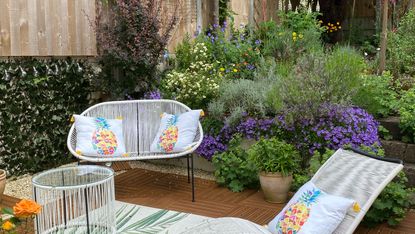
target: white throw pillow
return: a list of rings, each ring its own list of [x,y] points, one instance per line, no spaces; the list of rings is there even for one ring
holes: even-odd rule
[[[99,117],[89,117],[77,115],[74,115],[75,121],[75,127],[77,135],[76,142],[76,153],[87,156],[108,157],[121,156],[125,154],[126,150],[123,135],[123,128],[122,119],[107,119]]]
[[[196,135],[198,127],[199,120],[202,110],[191,110],[193,111],[186,112],[179,115],[175,115],[164,113],[162,114],[160,126],[155,138],[152,143],[150,147],[150,152],[156,152],[169,153],[185,151],[189,147],[191,146]]]
[[[268,225],[268,230],[274,234],[296,233],[299,234],[329,234],[333,232],[343,220],[347,212],[353,206],[354,201],[350,199],[327,194],[319,189],[310,181],[302,186],[284,208]]]

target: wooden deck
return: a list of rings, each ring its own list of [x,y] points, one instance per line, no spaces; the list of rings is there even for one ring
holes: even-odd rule
[[[217,186],[215,182],[201,179],[196,179],[196,202],[191,203],[191,186],[187,181],[187,177],[183,176],[143,170],[141,169],[132,169],[124,173],[115,177],[115,185],[116,199],[121,201],[164,209],[173,210],[212,217],[217,217],[232,216],[247,219],[259,224],[266,224],[283,208],[283,204],[273,204],[265,202],[261,191],[251,190],[246,190],[240,193],[234,193],[225,188]],[[415,233],[415,213],[410,212],[405,219],[397,228],[391,228],[386,225],[381,225],[373,229],[368,229],[360,226],[356,233],[373,233],[392,234]]]

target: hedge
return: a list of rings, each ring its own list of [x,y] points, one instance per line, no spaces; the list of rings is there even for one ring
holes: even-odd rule
[[[88,104],[88,96],[92,88],[91,82],[97,74],[97,70],[86,60],[60,59],[41,60],[32,58],[25,58],[12,61],[0,61],[0,167],[7,170],[9,174],[18,175],[29,173],[33,173],[69,162],[73,159],[69,154],[66,145],[66,140],[70,125],[70,118],[72,114],[81,112]]]

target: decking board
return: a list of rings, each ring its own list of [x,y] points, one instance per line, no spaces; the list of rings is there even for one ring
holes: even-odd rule
[[[234,193],[225,188],[218,186],[214,181],[210,181],[197,178],[195,182],[196,186],[196,202],[191,203],[191,185],[187,181],[187,176],[176,175],[139,169],[131,169],[124,173],[115,177],[115,189],[116,199],[122,201],[135,204],[190,213],[212,217],[217,217],[232,216],[247,219],[262,225],[267,223],[283,208],[284,204],[272,204],[264,201],[262,192],[254,189],[249,189],[239,193]],[[404,234],[415,233],[415,213],[410,212],[402,223],[397,228],[391,228],[384,224],[374,228],[370,229],[363,227],[359,227],[356,233]]]

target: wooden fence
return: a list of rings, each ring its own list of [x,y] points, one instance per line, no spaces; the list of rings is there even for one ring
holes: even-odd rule
[[[0,0],[0,56],[92,56],[96,55],[96,41],[94,31],[91,27],[90,20],[95,20],[95,0]]]

